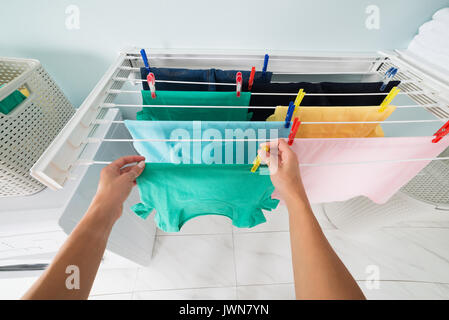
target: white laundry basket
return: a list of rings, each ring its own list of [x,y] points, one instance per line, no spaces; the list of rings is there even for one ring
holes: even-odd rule
[[[29,175],[29,170],[34,164],[75,112],[75,110],[63,93],[37,60],[27,59],[5,58],[0,57],[0,102],[17,90],[26,89],[29,93],[28,97],[7,114],[0,113],[0,197],[29,195],[40,191],[45,187]]]
[[[433,161],[422,170],[419,175],[418,175],[402,188],[402,191],[411,197],[424,202],[434,205],[437,209],[449,211],[449,160],[441,160],[439,161]],[[449,157],[449,148],[439,155],[439,157]]]
[[[394,225],[401,222],[417,219],[429,214],[435,208],[425,203],[412,198],[402,192],[397,192],[386,204],[376,204],[366,197],[360,196],[346,201],[327,203],[323,204],[323,209],[327,218],[338,229],[353,234],[359,234],[369,232],[384,227]]]

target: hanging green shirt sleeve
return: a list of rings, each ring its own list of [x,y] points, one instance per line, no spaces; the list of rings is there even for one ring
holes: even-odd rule
[[[156,92],[156,98],[151,98],[151,92],[146,90],[142,90],[142,99],[144,105],[171,105],[194,106],[249,106],[251,96],[251,92],[241,92],[241,96],[237,97],[235,92],[183,91],[164,91],[160,90]],[[252,114],[248,114],[248,108],[190,108],[186,107],[182,108],[168,107],[169,108],[159,107],[145,107],[135,115],[138,120],[158,120],[193,121],[197,120],[208,121],[246,121],[251,119]]]
[[[271,182],[269,175],[255,174],[250,172],[251,165],[220,165],[186,164],[148,163],[144,171],[137,179],[137,184],[140,192],[141,202],[131,208],[135,213],[143,218],[148,217],[152,210],[156,209],[155,220],[158,227],[167,232],[178,232],[184,223],[193,218],[204,215],[222,215],[230,218],[234,226],[242,228],[253,227],[266,221],[262,209],[270,211],[278,206],[279,201],[271,198],[274,187]]]

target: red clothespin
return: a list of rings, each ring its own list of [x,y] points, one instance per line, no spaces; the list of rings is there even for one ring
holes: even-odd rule
[[[290,133],[288,137],[288,145],[290,145],[290,147],[293,143],[298,130],[299,126],[301,122],[300,122],[298,117],[295,117]]]
[[[251,70],[251,71],[248,83],[248,89],[249,91],[253,88],[252,87],[254,80],[256,70],[254,66],[253,66]]]
[[[449,133],[449,121],[448,121],[434,134],[435,138],[432,141],[432,143],[436,143],[438,142],[445,136]]]
[[[153,73],[149,73],[147,77],[147,82],[150,88],[151,94],[151,96],[153,99],[156,98],[156,92],[155,81],[155,77]]]
[[[242,74],[241,72],[237,72],[236,75],[236,87],[237,97],[240,97],[242,88],[242,83],[243,79],[242,78]]]

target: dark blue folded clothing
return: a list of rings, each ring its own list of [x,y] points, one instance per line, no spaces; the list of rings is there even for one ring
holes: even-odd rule
[[[290,102],[296,100],[296,95],[259,95],[253,93],[297,93],[300,89],[304,89],[306,95],[303,99],[301,105],[309,105],[318,106],[327,105],[327,101],[325,96],[307,96],[308,93],[321,93],[323,92],[319,83],[297,82],[299,83],[273,83],[263,84],[255,83],[251,91],[252,93],[250,102],[250,106],[272,106],[274,109],[268,109],[248,108],[249,112],[253,112],[252,121],[265,121],[269,116],[273,114],[276,106],[288,106]]]
[[[379,95],[370,95],[336,96],[326,96],[329,106],[369,106],[380,105],[386,96],[393,87],[399,85],[401,81],[390,81],[384,91],[380,91],[383,82],[372,82],[350,83],[322,82],[320,83],[322,92],[329,93],[379,93]]]
[[[380,92],[382,82],[350,83],[331,82],[311,83],[306,82],[290,83],[279,83],[257,84],[253,84],[250,106],[288,106],[290,101],[294,101],[297,95],[257,95],[253,93],[296,93],[302,88],[306,93],[301,105],[306,106],[367,106],[380,105],[393,86],[398,86],[401,81],[390,81],[385,90]],[[252,121],[263,121],[274,112],[274,109],[266,109],[248,108],[249,112],[253,112]],[[378,95],[358,95],[336,96],[321,95],[317,96],[308,96],[307,93],[381,93]]]
[[[150,68],[150,72],[154,73],[156,80],[188,81],[191,82],[206,82],[215,83],[215,75],[213,69],[197,69],[165,68]],[[215,91],[215,85],[169,83],[161,82],[156,82],[156,90],[179,91]],[[143,67],[140,70],[142,80],[146,80],[149,70]],[[150,90],[147,82],[142,82],[143,90]]]
[[[156,80],[186,81],[195,82],[224,83],[236,83],[236,74],[239,70],[202,69],[161,68],[150,68],[150,72],[154,73]],[[236,86],[213,85],[166,83],[162,82],[156,82],[156,90],[179,91],[236,91]],[[261,72],[256,71],[254,79],[254,84],[259,83],[270,83],[272,75],[271,71],[264,74]],[[250,71],[241,71],[243,80],[242,87],[242,91],[248,91],[248,84],[250,73]],[[146,80],[149,70],[143,67],[140,70],[142,80]],[[142,83],[143,90],[150,90],[147,82]]]
[[[248,84],[251,71],[231,70],[225,70],[215,69],[215,77],[216,83],[236,83],[236,73],[240,71],[242,74],[242,91],[248,91]],[[255,72],[254,80],[253,84],[266,84],[271,82],[272,72],[267,72],[264,74],[260,70]],[[216,85],[216,91],[235,91],[237,87],[232,86]]]

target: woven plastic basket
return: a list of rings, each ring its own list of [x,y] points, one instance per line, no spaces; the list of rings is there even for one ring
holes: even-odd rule
[[[0,102],[4,102],[19,91],[24,92],[26,98],[6,113],[0,112],[0,197],[31,195],[42,190],[44,186],[29,175],[29,170],[72,116],[75,110],[63,93],[37,60],[0,57]]]
[[[447,160],[431,161],[421,172],[406,185],[402,189],[403,192],[416,199],[433,205],[439,209],[449,211],[449,161]],[[439,157],[449,157],[449,148],[439,155]]]
[[[322,204],[328,218],[337,228],[347,232],[356,233],[365,232],[383,227],[395,225],[400,222],[409,221],[421,216],[431,216],[435,209],[449,211],[449,161],[443,160],[431,161],[417,176],[416,176],[386,203],[381,205],[373,203],[372,201],[365,197],[360,196],[343,202],[337,202]],[[439,157],[445,157],[449,156],[449,149],[446,149]]]

